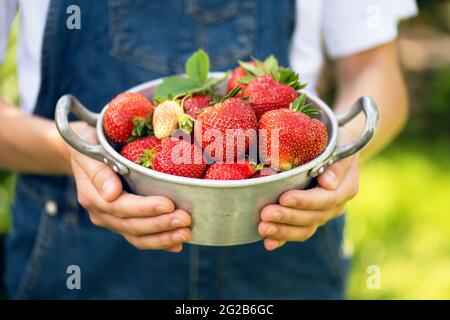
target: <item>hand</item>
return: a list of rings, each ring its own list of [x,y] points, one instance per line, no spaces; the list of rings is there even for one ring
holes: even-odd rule
[[[291,190],[286,192],[280,196],[279,201],[280,205],[270,205],[264,208],[261,212],[261,221],[258,227],[259,234],[264,238],[264,244],[265,248],[270,251],[277,249],[286,243],[286,241],[305,241],[315,234],[317,228],[325,224],[330,220],[336,218],[344,213],[346,202],[355,197],[358,191],[359,180],[358,173],[358,155],[356,155],[340,161],[327,168],[317,179],[318,186],[312,189],[304,190]],[[340,128],[340,141],[345,143],[350,140],[350,134],[346,129]]]
[[[112,230],[120,234],[130,243],[140,249],[163,249],[173,252],[180,252],[182,248],[182,243],[191,238],[191,232],[188,227],[191,223],[191,217],[187,212],[176,209],[173,202],[165,197],[155,196],[144,197],[123,192],[120,179],[107,165],[83,155],[75,150],[68,148],[72,167],[77,187],[79,203],[88,210],[90,218],[93,224]],[[95,130],[86,126],[80,135],[87,141],[96,142]]]

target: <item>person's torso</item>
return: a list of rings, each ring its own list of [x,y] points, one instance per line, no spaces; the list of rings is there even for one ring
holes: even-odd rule
[[[18,0],[20,12],[20,35],[18,45],[18,68],[20,89],[21,105],[22,110],[30,113],[34,110],[36,103],[41,81],[41,54],[47,14],[50,0]],[[294,28],[295,44],[290,47],[289,64],[293,66],[297,72],[301,74],[304,81],[310,83],[310,89],[314,91],[314,86],[319,73],[322,61],[321,42],[320,38],[321,22],[321,12],[322,0],[297,0],[296,6],[292,9],[298,20]],[[84,21],[84,16],[88,14],[88,10],[81,10],[81,26]],[[192,12],[192,15],[199,15],[199,12],[196,13]],[[152,12],[152,16],[159,13]],[[303,21],[300,28],[300,21]],[[301,6],[305,10],[300,10]],[[71,15],[67,13],[67,18]],[[191,12],[193,7],[191,3]]]
[[[316,236],[303,244],[289,244],[274,253],[266,252],[261,243],[227,248],[210,248],[186,245],[183,253],[176,255],[162,251],[138,251],[117,234],[94,226],[90,223],[87,213],[78,204],[73,179],[67,177],[19,174],[15,197],[13,230],[8,240],[7,281],[10,290],[16,298],[229,298],[286,298],[317,297],[319,291],[325,297],[341,297],[345,274],[339,255],[342,232],[342,220],[332,222],[318,232]],[[75,95],[92,111],[99,112],[104,105],[117,94],[137,84],[170,74],[182,72],[185,59],[199,47],[210,53],[212,70],[224,70],[234,67],[238,59],[245,60],[253,56],[259,59],[274,53],[282,64],[287,65],[290,39],[294,28],[295,0],[244,0],[240,1],[194,0],[133,0],[54,0],[50,2],[42,50],[42,80],[34,113],[52,120],[57,99],[67,92]],[[82,290],[68,290],[66,286],[66,268],[71,265],[80,266],[84,286]],[[78,5],[82,14],[81,29],[67,29],[67,7],[71,5]]]

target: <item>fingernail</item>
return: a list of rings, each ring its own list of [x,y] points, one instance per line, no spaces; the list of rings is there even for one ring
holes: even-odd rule
[[[160,214],[169,213],[170,211],[170,209],[165,206],[159,205],[161,206],[157,206],[156,211],[156,213]]]
[[[289,207],[296,207],[297,205],[297,201],[293,199],[289,199],[283,202],[285,203],[282,205]]]
[[[183,226],[183,222],[179,219],[173,219],[171,222],[172,227],[179,227]]]
[[[327,182],[332,188],[336,188],[337,186],[337,179],[336,175],[333,171],[329,170],[324,173],[324,178]]]
[[[277,222],[279,222],[281,218],[281,213],[277,211],[273,212],[270,216],[272,221]]]
[[[182,242],[186,241],[186,238],[180,233],[175,233],[173,236],[173,240],[176,242]]]
[[[115,187],[115,179],[108,179],[103,185],[101,190],[101,194],[103,198],[109,198],[109,196],[111,196],[114,191]]]
[[[277,229],[274,225],[270,225],[266,232],[266,236],[268,236],[272,235],[276,233]]]

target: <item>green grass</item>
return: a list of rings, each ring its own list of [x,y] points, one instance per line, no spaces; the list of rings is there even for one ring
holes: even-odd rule
[[[348,235],[353,245],[354,253],[353,267],[349,293],[349,298],[372,299],[429,299],[450,298],[450,171],[449,144],[445,143],[438,143],[431,148],[417,148],[426,144],[417,144],[413,146],[396,146],[363,166],[361,172],[361,186],[359,196],[349,204]],[[379,290],[368,290],[366,283],[368,275],[366,271],[369,265],[378,265],[381,269],[381,286]]]
[[[8,49],[4,57],[3,63],[0,67],[0,96],[5,97],[9,101],[15,104],[19,102],[18,83],[16,68],[16,57],[15,46],[17,38],[17,21],[15,21],[13,28],[12,36],[9,38]],[[11,192],[13,184],[13,175],[6,172],[0,171],[0,233],[5,233],[9,228],[11,223],[10,218],[9,210],[11,203]]]

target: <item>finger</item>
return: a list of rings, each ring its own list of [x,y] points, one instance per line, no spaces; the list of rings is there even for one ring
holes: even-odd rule
[[[359,162],[357,158],[354,158],[350,169],[339,189],[340,194],[339,198],[345,199],[339,203],[344,204],[348,201],[352,199],[358,194],[359,190]]]
[[[336,217],[344,212],[345,206],[343,204],[333,208],[325,210],[300,210],[282,206],[278,205],[270,205],[264,208],[261,213],[261,220],[267,222],[271,222],[305,227],[310,226],[320,226],[324,224],[332,218]]]
[[[276,240],[271,238],[267,238],[265,239],[264,240],[264,246],[268,251],[272,251],[279,248],[280,247],[282,246],[287,242],[285,241]]]
[[[319,186],[328,190],[332,191],[337,189],[342,182],[346,175],[349,169],[352,162],[350,158],[348,158],[337,162],[332,165],[325,170],[322,174],[318,176],[317,181]]]
[[[160,196],[149,196],[145,197],[124,192],[117,200],[111,203],[100,200],[99,205],[102,211],[106,212],[120,218],[149,217],[156,216],[169,213],[175,211],[175,204],[168,198]]]
[[[122,234],[126,234],[132,236],[141,236],[159,233],[161,232],[173,230],[184,227],[188,227],[191,223],[191,217],[187,212],[180,210],[175,210],[174,212],[167,214],[154,217],[138,218],[130,218],[124,219],[118,218],[108,213],[97,213],[99,221],[103,226]]]
[[[334,207],[338,205],[340,200],[338,191],[329,191],[320,187],[315,188],[306,190],[291,190],[286,192],[281,196],[279,201],[282,206],[288,207],[300,210],[325,210]]]
[[[142,236],[140,237],[123,234],[123,237],[130,243],[137,248],[142,250],[151,249],[166,249],[174,247],[187,241],[191,238],[191,232],[189,228],[182,228],[177,230],[169,231],[157,234]]]
[[[118,198],[122,192],[122,184],[117,174],[108,166],[101,162],[92,159],[74,150],[72,153],[72,166],[74,170],[74,177],[82,176],[82,179],[89,179],[97,191],[105,201],[111,202]]]
[[[112,202],[108,202],[102,198],[84,172],[75,163],[74,168],[75,171],[82,171],[75,174],[75,178],[77,186],[78,196],[78,200],[81,205],[89,211],[102,211],[116,216],[120,218],[143,217],[147,217],[154,216],[171,212],[175,210],[175,205],[170,199],[159,196],[152,196],[144,197],[123,192],[118,199]]]
[[[177,244],[179,245],[176,245],[173,247],[166,249],[166,251],[174,253],[178,253],[182,251],[183,247],[183,245],[181,244]]]
[[[290,190],[281,195],[279,201],[282,206],[294,208],[301,210],[324,210],[333,208],[338,206],[353,198],[358,193],[358,168],[357,159],[355,158],[341,185],[336,190],[332,191],[319,187],[306,190]]]
[[[262,237],[268,237],[276,240],[291,241],[304,241],[310,238],[315,232],[317,228],[315,227],[301,227],[282,224],[270,223],[265,222],[261,222],[258,226],[258,231]]]
[[[300,210],[287,207],[284,207],[280,205],[270,205],[261,210],[261,220],[267,222],[272,222],[292,225],[301,226],[311,226],[318,225],[322,224],[325,220],[327,216],[327,212],[323,211],[304,210]]]

